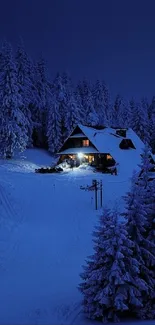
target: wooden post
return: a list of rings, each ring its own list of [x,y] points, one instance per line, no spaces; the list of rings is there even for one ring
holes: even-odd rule
[[[103,191],[102,193],[103,188],[102,184],[102,180],[100,180],[100,205],[102,208],[103,195]]]
[[[92,185],[93,185],[95,189],[94,193],[95,191],[95,208],[97,211],[97,205],[98,207],[97,202],[97,181],[96,180],[92,180]]]
[[[98,191],[97,185],[97,181],[95,179],[95,209],[97,210],[98,205],[97,202],[97,189]]]

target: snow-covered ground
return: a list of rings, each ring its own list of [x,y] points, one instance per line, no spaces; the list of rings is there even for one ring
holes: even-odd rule
[[[98,173],[93,173],[91,169],[79,168],[59,174],[34,174],[35,168],[52,164],[52,157],[44,150],[31,149],[10,161],[0,160],[0,278],[0,324],[62,324],[86,324],[91,325],[96,323],[85,319],[81,311],[81,296],[77,288],[80,279],[79,274],[82,270],[82,266],[85,262],[85,258],[92,253],[92,238],[91,234],[94,226],[98,221],[101,210],[96,211],[94,207],[94,193],[81,190],[80,185],[90,185],[93,179],[103,180],[103,202],[110,206],[119,205],[122,210],[124,203],[122,197],[129,188],[129,174],[119,171],[119,176],[106,175]],[[144,322],[144,324],[154,325],[155,321],[151,322]],[[139,324],[139,322],[133,322],[132,325]]]

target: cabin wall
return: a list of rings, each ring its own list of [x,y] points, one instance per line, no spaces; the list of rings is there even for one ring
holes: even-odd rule
[[[105,153],[106,154],[99,154],[95,155],[95,159],[94,160],[97,167],[101,168],[106,167],[110,167],[115,165],[116,161],[112,158],[113,159],[108,159],[109,154]]]
[[[94,146],[87,137],[83,137],[81,138],[68,138],[68,139],[64,144],[61,149],[61,151],[71,148],[77,148],[86,147],[84,146],[83,145],[83,140],[89,140],[89,146],[95,147]]]

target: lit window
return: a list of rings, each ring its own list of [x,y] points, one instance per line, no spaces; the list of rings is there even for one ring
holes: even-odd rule
[[[109,160],[113,159],[111,155],[109,154],[107,154],[107,160]]]
[[[88,147],[89,145],[89,140],[83,140],[83,145],[84,147]]]

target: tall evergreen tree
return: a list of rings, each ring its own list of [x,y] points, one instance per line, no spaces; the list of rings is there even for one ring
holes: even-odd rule
[[[90,256],[84,269],[84,271],[81,275],[83,282],[79,285],[79,289],[84,296],[83,303],[85,312],[88,318],[95,319],[100,319],[104,321],[109,320],[113,320],[115,321],[127,311],[133,313],[142,307],[141,296],[143,290],[146,291],[146,283],[139,276],[139,263],[133,255],[133,250],[134,244],[129,238],[125,224],[118,222],[118,214],[116,211],[112,213],[109,209],[105,209],[101,218],[100,219],[100,224],[96,231],[93,232],[95,246],[94,247],[94,255]]]
[[[151,162],[152,157],[151,156],[151,152],[148,145],[145,145],[142,154],[141,164],[139,165],[141,169],[140,176],[138,180],[138,184],[141,189],[142,189],[143,193],[143,205],[144,203],[147,209],[147,219],[146,236],[154,245],[152,248],[152,252],[153,250],[155,251],[155,202],[155,180],[150,180],[151,172],[155,166],[155,164]],[[154,278],[155,276],[155,271],[154,273]],[[154,268],[155,270],[155,266],[154,264]]]
[[[62,144],[61,139],[61,118],[59,110],[59,106],[54,94],[53,95],[50,107],[48,110],[48,114],[47,119],[48,120],[47,125],[47,132],[48,146],[49,150],[51,153],[55,153],[58,151]]]
[[[76,124],[79,123],[79,107],[77,104],[73,86],[71,79],[68,74],[69,73],[63,73],[62,77],[62,81],[64,86],[66,102],[67,112],[66,116],[64,117],[66,130],[66,137],[67,137]]]
[[[23,105],[22,98],[20,94],[17,79],[17,70],[13,55],[11,45],[5,41],[2,48],[0,64],[0,103],[1,107],[0,116],[0,135],[1,133],[0,142],[1,154],[3,157],[7,157],[11,158],[14,154],[15,150],[25,150],[28,141],[27,128],[27,120],[21,108]]]
[[[138,135],[142,140],[143,142],[147,143],[149,142],[148,119],[148,113],[143,107],[142,102],[137,102],[137,103],[132,99],[130,102],[131,111],[132,115],[131,122],[131,127]]]
[[[42,142],[42,139],[40,134],[42,129],[42,125],[41,102],[38,90],[38,75],[37,66],[28,56],[27,69],[28,77],[30,81],[30,94],[31,94],[29,98],[29,109],[31,114],[32,132],[32,136],[31,145],[38,146],[40,146]]]
[[[117,127],[124,127],[124,120],[123,115],[125,115],[125,109],[124,105],[123,98],[118,94],[116,97],[115,101],[114,101],[112,121],[112,126]]]
[[[152,250],[153,245],[149,239],[150,238],[146,238],[147,221],[148,211],[148,207],[145,201],[145,194],[142,188],[139,186],[137,176],[134,175],[132,179],[132,184],[131,191],[127,193],[125,198],[126,204],[126,210],[124,214],[127,220],[127,228],[131,239],[134,243],[134,256],[138,261],[140,265],[140,276],[142,280],[144,280],[146,285],[142,292],[142,297],[143,309],[138,312],[139,316],[143,314],[143,317],[147,318],[147,313],[148,311],[146,307],[146,303],[154,296],[155,284],[153,273],[151,269],[155,264],[155,255]],[[152,307],[152,316],[148,317],[154,317],[154,312]],[[151,316],[151,310],[149,314]]]
[[[142,136],[143,140],[146,144],[150,144],[150,131],[149,114],[149,105],[148,101],[146,97],[143,97],[141,100],[141,105],[144,116],[143,131]]]
[[[104,83],[99,80],[97,80],[94,86],[93,91],[93,97],[94,107],[98,117],[98,123],[103,126],[107,126],[108,125],[107,108],[109,113],[109,107],[107,107],[106,96],[107,96],[105,90],[105,83]]]
[[[149,106],[148,111],[149,122],[150,134],[150,143],[153,153],[155,153],[155,95],[152,99],[151,105]]]
[[[55,96],[55,100],[57,103],[56,105],[58,108],[61,119],[61,143],[63,143],[66,138],[68,134],[67,123],[68,113],[67,100],[67,96],[64,83],[62,74],[58,73],[56,76],[56,77],[53,82],[53,92]]]
[[[142,153],[141,163],[139,166],[141,170],[140,175],[140,176],[137,182],[138,186],[142,189],[143,193],[143,204],[145,204],[147,209],[147,220],[146,235],[149,239],[155,245],[155,235],[154,237],[155,231],[155,180],[151,179],[151,171],[155,168],[155,164],[152,161],[151,153],[150,149],[148,145],[145,145],[145,146]],[[152,248],[155,250],[155,246]]]
[[[122,127],[120,128],[126,127],[130,127],[131,115],[130,106],[127,100],[126,102],[122,96],[118,94],[115,99],[112,112],[112,121],[111,125],[114,127]]]
[[[43,58],[39,58],[41,59],[37,61],[36,66],[36,88],[38,93],[39,103],[38,107],[39,109],[40,126],[39,130],[40,136],[40,141],[42,145],[46,145],[46,141],[47,121],[47,117],[48,111],[50,108],[52,97],[52,95],[50,83],[48,79],[46,66],[45,61]]]
[[[83,104],[84,98],[84,96],[83,85],[81,81],[79,81],[75,89],[75,96],[78,107],[79,115],[79,121],[80,123],[85,125],[86,123],[86,118],[87,116],[86,111]]]
[[[107,125],[105,126],[111,126],[112,114],[112,102],[109,89],[106,83],[104,81],[103,85],[104,99],[104,110],[107,122]]]
[[[89,126],[94,126],[98,124],[99,124],[99,118],[94,108],[93,93],[92,87],[89,82],[85,79],[80,83],[78,87],[79,87],[80,92],[79,92],[81,97],[81,101],[83,108],[85,112],[85,119],[84,124],[88,125]]]
[[[31,81],[29,70],[30,72],[30,65],[29,58],[25,50],[22,41],[21,43],[18,47],[16,55],[17,75],[17,82],[19,90],[22,100],[22,104],[20,108],[24,114],[27,123],[26,124],[27,131],[29,139],[28,144],[30,147],[32,144],[32,140],[33,126],[31,113],[30,109],[30,105],[32,96],[32,79]]]

